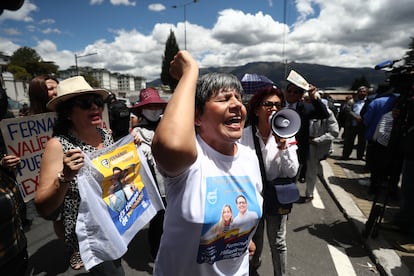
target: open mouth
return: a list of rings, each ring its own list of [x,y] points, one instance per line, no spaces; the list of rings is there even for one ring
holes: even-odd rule
[[[95,114],[91,114],[90,117],[92,120],[100,120],[102,118],[100,114],[101,113],[93,113]]]
[[[227,125],[232,125],[236,124],[238,125],[242,122],[242,118],[240,116],[236,116],[231,118],[224,123]]]

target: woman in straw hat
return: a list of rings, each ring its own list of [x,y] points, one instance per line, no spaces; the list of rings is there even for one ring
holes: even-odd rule
[[[108,146],[113,143],[113,138],[107,130],[100,128],[102,121],[102,113],[104,106],[104,101],[110,93],[103,89],[93,89],[81,75],[61,81],[57,89],[57,96],[47,103],[47,109],[57,112],[57,118],[53,131],[53,137],[48,141],[41,161],[39,186],[36,193],[35,202],[39,214],[46,217],[62,206],[65,234],[65,242],[71,254],[70,265],[75,270],[80,269],[83,265],[79,252],[79,246],[75,230],[80,200],[77,178],[77,173],[84,164],[84,153],[98,150]],[[91,273],[95,275],[124,275],[120,259],[115,261],[107,261],[92,268]]]

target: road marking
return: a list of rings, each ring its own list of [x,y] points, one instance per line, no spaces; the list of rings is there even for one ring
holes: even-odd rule
[[[315,188],[313,196],[314,196],[313,200],[311,201],[314,208],[323,209],[325,209],[325,207],[316,188]]]
[[[338,248],[328,244],[328,248],[334,264],[335,268],[337,272],[338,276],[356,276],[356,274],[351,262],[350,261],[343,248]]]

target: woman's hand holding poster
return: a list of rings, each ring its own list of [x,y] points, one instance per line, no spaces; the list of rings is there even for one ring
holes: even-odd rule
[[[92,267],[106,260],[112,260],[120,258],[127,250],[128,244],[140,229],[144,227],[160,209],[164,208],[153,178],[144,156],[134,143],[132,135],[128,135],[110,147],[93,153],[85,161],[85,165],[81,170],[78,176],[79,189],[81,200],[77,222],[76,230],[80,246],[80,253],[87,269]]]

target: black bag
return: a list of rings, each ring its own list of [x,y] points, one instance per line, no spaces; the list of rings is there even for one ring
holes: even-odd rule
[[[109,116],[110,126],[114,140],[116,141],[125,136],[129,134],[130,122],[130,111],[126,104],[118,100],[108,103],[108,110]]]
[[[15,206],[15,211],[20,215],[22,222],[25,218],[26,210],[26,206],[22,196],[18,187],[18,184],[14,178],[1,168],[0,169],[0,193],[4,196],[10,192],[13,194],[13,199]]]
[[[271,180],[271,184],[274,188],[276,195],[276,197],[279,203],[284,205],[289,204],[291,204],[297,201],[300,197],[300,193],[298,188],[293,178],[279,178],[272,181]]]
[[[411,160],[414,159],[414,126],[411,126],[406,133],[402,136],[400,146],[401,151],[407,158]]]

